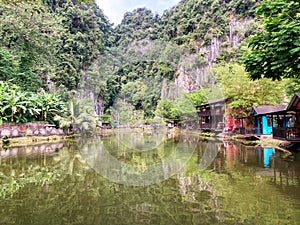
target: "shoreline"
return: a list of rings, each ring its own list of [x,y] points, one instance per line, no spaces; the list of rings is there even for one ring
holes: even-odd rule
[[[9,147],[14,147],[23,146],[40,144],[53,143],[60,142],[72,139],[73,138],[72,136],[60,135],[51,135],[47,136],[34,136],[18,137],[8,138],[8,142],[7,143],[3,142],[3,139],[0,139],[0,149],[3,149],[4,146]]]
[[[240,135],[215,135],[212,133],[202,132],[198,130],[189,130],[189,132],[198,134],[201,139],[208,140],[213,140],[217,139],[221,141],[225,141],[224,140],[241,142],[242,144],[250,146],[260,146],[264,147],[265,146],[272,147],[276,148],[285,152],[292,152],[285,147],[289,146],[292,143],[287,141],[274,139],[271,137],[262,137],[256,140],[248,140],[247,138]],[[8,138],[8,142],[6,144],[1,137],[0,141],[1,149],[3,149],[3,146],[10,147],[28,145],[32,145],[46,143],[52,143],[70,140],[74,138],[74,136],[62,135],[50,135],[46,136],[36,136],[14,137]],[[103,137],[115,134],[114,129],[104,129],[106,130],[101,130],[97,132],[98,135]],[[185,131],[184,129],[178,130],[180,129],[174,129],[174,130],[167,131],[178,135],[178,134]],[[297,149],[291,151],[300,151],[300,149],[295,148]],[[142,132],[145,130],[139,130]]]

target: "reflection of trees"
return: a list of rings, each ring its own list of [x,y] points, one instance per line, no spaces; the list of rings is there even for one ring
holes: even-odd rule
[[[17,224],[29,224],[33,225],[40,224],[83,224],[87,225],[92,224],[129,224],[133,225],[148,224],[175,224],[181,225],[183,220],[188,224],[211,224],[215,221],[210,218],[210,213],[205,211],[199,212],[189,211],[194,203],[183,202],[178,188],[176,179],[170,179],[161,184],[157,184],[145,187],[132,187],[110,183],[102,178],[92,170],[87,170],[85,174],[69,176],[62,181],[49,186],[48,190],[42,187],[37,189],[33,186],[27,187],[23,192],[21,196],[15,196],[15,199],[9,200],[23,200],[19,203],[19,207],[13,207],[5,213],[1,212],[1,223],[9,224],[13,222]],[[7,206],[9,202],[0,202],[1,207]],[[81,173],[80,169],[76,169],[75,173]]]
[[[262,149],[255,147],[247,147],[238,143],[222,142],[200,142],[197,150],[198,164],[199,165],[203,156],[205,151],[209,150],[218,149],[218,154],[216,159],[212,162],[208,168],[212,171],[208,178],[219,200],[222,210],[220,214],[225,224],[229,221],[233,221],[244,224],[287,224],[293,221],[299,221],[299,204],[297,203],[299,199],[299,159],[297,159],[298,154],[295,155],[293,160],[283,160],[279,151],[271,159],[271,168],[264,168]],[[192,200],[195,195],[196,191],[191,191],[186,197]],[[199,177],[207,177],[199,172],[198,172]],[[194,186],[194,182],[186,182]]]
[[[64,152],[65,151],[63,143],[52,143],[48,144],[41,144],[29,146],[12,147],[5,151],[0,151],[1,155],[0,174],[1,179],[0,188],[0,197],[6,197],[11,196],[20,189],[32,183],[41,186],[53,183],[61,179],[61,174],[65,170],[67,161]]]
[[[129,224],[133,225],[138,224],[182,224],[182,219],[189,224],[212,224],[215,220],[210,218],[210,211],[196,211],[193,202],[183,201],[179,185],[177,180],[173,178],[166,180],[162,183],[154,184],[150,186],[138,187],[133,187],[112,183],[103,178],[85,164],[75,146],[71,144],[66,148],[62,149],[48,158],[46,166],[51,167],[51,171],[57,173],[58,179],[46,185],[42,185],[38,183],[30,183],[26,185],[16,194],[12,198],[8,198],[4,201],[0,202],[0,206],[3,210],[0,213],[0,223],[3,224],[71,224]],[[36,167],[36,164],[43,165],[43,156],[35,158],[27,159],[21,164],[15,163],[15,169],[24,170],[28,170],[28,167]],[[98,143],[90,142],[84,142],[90,146],[99,147]],[[82,148],[83,153],[89,153],[89,148]],[[10,164],[5,165],[1,164],[4,167],[8,166],[7,170],[11,172]],[[92,156],[103,156],[99,151]],[[15,206],[16,201],[18,206]]]
[[[122,145],[116,137],[110,137],[107,142],[103,139],[84,140],[80,146],[81,152],[83,157],[90,166],[106,178],[112,181],[129,185],[147,185],[163,181],[179,171],[184,166],[185,162],[189,159],[193,152],[198,139],[194,136],[182,135],[181,140],[178,144],[172,140],[167,140],[152,151],[143,151],[128,149],[127,146]],[[121,156],[120,159],[114,155]],[[113,144],[110,146],[107,144],[109,143]],[[115,151],[119,151],[116,155]]]
[[[299,221],[299,211],[295,204],[299,199],[299,188],[293,185],[296,199],[287,198],[278,191],[278,186],[269,183],[271,178],[257,177],[251,168],[239,161],[239,156],[234,168],[226,168],[226,158],[222,152],[224,145],[217,142],[213,143],[220,151],[217,157],[223,161],[224,166],[220,169],[212,163],[211,170],[199,170],[200,154],[204,154],[206,143],[201,147],[201,142],[198,147],[198,152],[189,160],[184,171],[162,182],[147,186],[138,186],[134,187],[114,183],[104,178],[83,161],[90,159],[81,156],[89,155],[98,159],[96,163],[105,163],[106,157],[98,147],[102,143],[85,140],[82,144],[83,148],[78,151],[76,146],[72,144],[49,156],[41,155],[2,159],[1,164],[1,172],[8,175],[14,170],[16,175],[25,172],[25,178],[34,177],[38,170],[32,170],[28,168],[44,168],[46,172],[55,173],[58,178],[47,184],[42,185],[34,178],[36,182],[28,183],[11,197],[7,197],[4,201],[0,201],[0,224],[28,224],[32,225],[43,224],[82,224],[86,225],[93,224],[129,224],[134,225],[139,224],[221,224],[288,224],[292,221]],[[294,164],[286,161],[282,164],[277,164],[281,171],[299,171],[297,157]],[[184,142],[193,144],[193,138],[186,138]],[[164,173],[170,169],[169,165],[165,164]],[[293,189],[282,187],[287,192]],[[184,149],[176,153],[185,154]],[[230,171],[230,180],[227,172]]]

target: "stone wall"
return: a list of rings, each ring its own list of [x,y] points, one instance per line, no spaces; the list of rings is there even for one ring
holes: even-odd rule
[[[65,134],[63,130],[55,127],[55,126],[50,124],[36,123],[31,122],[29,123],[15,124],[7,123],[3,123],[0,127],[0,138],[7,136],[7,137],[12,138],[16,137],[37,136],[42,136],[59,135],[63,135]]]

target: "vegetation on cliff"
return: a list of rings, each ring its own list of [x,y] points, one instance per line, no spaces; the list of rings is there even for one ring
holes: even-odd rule
[[[131,123],[147,121],[157,115],[166,115],[166,120],[175,119],[188,108],[187,103],[181,103],[185,98],[197,105],[213,98],[228,97],[233,98],[232,109],[238,114],[247,114],[251,105],[266,104],[279,104],[299,91],[299,34],[299,3],[292,1],[246,0],[183,0],[160,16],[155,14],[146,8],[139,8],[125,14],[121,23],[114,28],[100,8],[92,1],[62,0],[56,1],[47,0],[43,1],[0,1],[0,81],[18,86],[18,91],[27,96],[29,92],[38,96],[47,94],[60,97],[58,101],[69,102],[74,98],[90,98],[97,114],[104,114],[108,117],[119,109],[132,111]],[[16,118],[21,113],[26,114],[21,106],[17,111],[4,102],[9,100],[4,99],[1,108],[1,119],[17,122],[35,119],[52,121],[53,114],[46,116],[38,110],[33,110],[31,116]],[[159,109],[163,106],[171,105],[166,113]],[[59,116],[66,119],[73,114],[69,112]],[[284,79],[276,82],[265,78]],[[257,81],[250,80],[262,77],[265,79]],[[245,70],[252,76],[249,78]]]

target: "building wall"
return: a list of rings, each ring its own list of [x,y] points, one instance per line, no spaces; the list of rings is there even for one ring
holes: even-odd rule
[[[268,120],[267,116],[263,115],[265,116],[258,115],[256,116],[255,117],[255,133],[259,134],[268,135],[272,134],[272,123],[268,124]],[[262,121],[260,124],[260,120]]]
[[[263,134],[269,135],[272,134],[272,123],[268,124],[268,120],[267,116],[262,116],[263,128]]]

